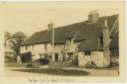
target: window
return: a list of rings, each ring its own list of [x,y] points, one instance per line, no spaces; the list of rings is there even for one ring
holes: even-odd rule
[[[97,44],[100,44],[103,48],[103,33],[100,33],[99,36],[98,41],[99,43]]]
[[[91,51],[90,50],[86,50],[85,53],[85,55],[91,55]]]
[[[55,61],[59,62],[58,61],[58,53],[55,53]]]
[[[73,53],[66,53],[70,56],[73,56]]]
[[[111,49],[110,52],[110,56],[113,57],[118,57],[119,56],[119,52],[118,49]]]

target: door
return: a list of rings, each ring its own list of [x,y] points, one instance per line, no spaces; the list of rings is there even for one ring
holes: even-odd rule
[[[55,53],[55,61],[58,61],[58,55],[59,54]]]

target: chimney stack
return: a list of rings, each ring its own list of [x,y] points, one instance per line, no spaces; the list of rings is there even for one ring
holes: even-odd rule
[[[95,10],[94,10],[90,12],[88,16],[88,22],[91,24],[93,24],[97,22],[99,18],[99,15],[97,11]]]
[[[49,31],[53,29],[53,24],[51,20],[50,23],[48,25],[48,29]]]
[[[50,21],[50,23],[48,25],[48,30],[51,31],[51,39],[52,51],[52,61],[55,61],[55,55],[54,51],[55,39],[55,32],[52,21]]]
[[[104,62],[104,66],[109,66],[110,64],[110,51],[109,47],[110,45],[110,41],[109,28],[107,23],[107,19],[106,18],[104,22],[103,35],[103,42],[104,46],[103,44],[104,55],[105,61]]]
[[[106,18],[104,22],[104,27],[108,27],[107,20]]]

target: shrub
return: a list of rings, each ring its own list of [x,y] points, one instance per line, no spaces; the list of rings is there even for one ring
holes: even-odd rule
[[[37,61],[42,65],[44,65],[49,63],[49,60],[45,58],[41,58]]]
[[[32,63],[28,63],[27,66],[28,68],[32,68],[33,67]]]
[[[26,67],[31,68],[38,68],[39,66],[40,65],[35,62],[30,62],[28,63],[27,63]]]
[[[32,58],[32,56],[31,52],[28,52],[21,54],[21,58],[22,62],[26,63],[32,60],[31,56]]]
[[[96,68],[96,64],[92,61],[93,62],[88,62],[85,67],[88,68]]]

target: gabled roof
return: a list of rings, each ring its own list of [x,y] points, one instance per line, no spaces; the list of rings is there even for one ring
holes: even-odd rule
[[[82,51],[85,48],[97,49],[98,45],[97,44],[98,37],[102,32],[103,27],[105,19],[107,19],[108,24],[109,28],[110,29],[111,29],[115,21],[118,16],[119,15],[111,15],[113,16],[108,16],[100,17],[97,23],[93,24],[88,23],[88,21],[87,20],[82,22],[72,24],[65,26],[54,28],[55,32],[55,44],[61,44],[65,43],[66,39],[73,37],[77,32],[78,34],[75,39],[75,41],[81,41],[82,39],[82,42],[80,46],[79,47]],[[51,31],[45,30],[43,31],[37,32],[33,34],[30,38],[25,41],[22,45],[32,45],[44,43],[48,43],[51,42]]]

